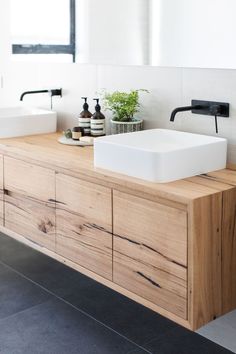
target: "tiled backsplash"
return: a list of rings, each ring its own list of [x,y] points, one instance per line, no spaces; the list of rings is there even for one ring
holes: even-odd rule
[[[0,92],[0,105],[18,104],[21,92],[30,89],[38,89],[54,87],[63,87],[63,98],[54,97],[54,109],[59,113],[59,130],[76,125],[78,115],[82,109],[81,95],[90,97],[90,110],[94,110],[92,98],[104,89],[109,91],[116,90],[127,90],[141,88],[149,89],[150,93],[141,95],[142,106],[139,116],[145,119],[145,128],[151,128],[162,127],[212,135],[215,135],[214,118],[206,116],[193,115],[189,113],[178,114],[174,123],[169,122],[170,113],[175,107],[190,104],[192,99],[198,99],[229,102],[231,106],[230,119],[219,118],[219,136],[226,137],[231,145],[236,145],[236,70],[192,69],[151,67],[105,66],[70,64],[59,64],[7,63],[1,71],[4,80],[4,87]],[[50,101],[48,95],[38,95],[25,97],[25,104],[35,105],[49,109]],[[235,149],[229,150],[230,162],[236,162],[236,156]],[[111,115],[107,112],[108,122]]]

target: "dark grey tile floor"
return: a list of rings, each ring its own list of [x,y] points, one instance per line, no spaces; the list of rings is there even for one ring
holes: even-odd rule
[[[139,354],[149,353],[160,354],[206,354],[230,353],[229,351],[199,335],[185,329],[144,307],[105,287],[56,261],[29,248],[0,233],[0,354],[36,354],[40,353],[55,354],[124,354],[128,353]]]

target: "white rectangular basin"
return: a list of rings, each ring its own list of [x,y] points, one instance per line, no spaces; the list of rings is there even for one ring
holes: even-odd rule
[[[227,150],[227,140],[225,139],[171,130],[161,129],[153,129],[139,132],[115,135],[97,138],[94,143],[94,163],[96,167],[120,173],[153,182],[165,183],[222,169],[226,168]]]
[[[9,138],[21,136],[41,134],[50,133],[56,132],[57,126],[57,116],[56,112],[54,112],[36,108],[29,108],[18,106],[20,107],[0,107],[0,138]]]

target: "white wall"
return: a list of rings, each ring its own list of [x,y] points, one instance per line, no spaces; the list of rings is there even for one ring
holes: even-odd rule
[[[90,103],[97,92],[104,88],[108,90],[125,90],[143,88],[150,90],[150,95],[142,94],[142,110],[139,116],[144,118],[146,128],[164,127],[184,130],[199,133],[215,135],[214,119],[210,117],[195,115],[189,113],[179,114],[174,124],[169,122],[170,114],[173,108],[183,105],[189,105],[192,98],[197,99],[216,100],[229,102],[231,106],[231,119],[219,119],[219,126],[220,136],[228,138],[230,143],[229,154],[229,161],[236,163],[236,70],[222,70],[146,67],[111,66],[71,64],[48,64],[14,63],[10,61],[9,20],[9,0],[0,0],[0,76],[3,76],[3,88],[0,88],[0,106],[17,104],[21,93],[26,90],[63,87],[63,99],[55,98],[53,107],[59,112],[59,129],[74,126],[78,115],[82,107],[80,97],[86,95],[90,97]],[[25,96],[25,104],[34,104],[41,107],[49,108],[49,97],[42,95],[32,96]]]

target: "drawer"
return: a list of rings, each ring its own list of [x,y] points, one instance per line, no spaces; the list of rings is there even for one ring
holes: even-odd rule
[[[4,156],[0,155],[0,225],[3,226],[4,224],[4,196],[3,191],[4,187],[3,174],[3,157]]]
[[[10,230],[15,232],[36,243],[41,246],[45,247],[51,250],[55,251],[55,203],[47,203],[33,200],[22,195],[17,193],[8,191],[5,197],[5,227]]]
[[[185,319],[187,318],[187,214],[185,211],[129,195],[120,192],[114,191],[113,203],[114,239],[114,251],[113,278],[114,282],[159,306]]]
[[[57,226],[56,233],[56,249],[57,253],[90,270],[108,279],[112,280],[112,219],[111,190],[107,188],[75,178],[61,174],[56,175],[56,198],[57,202],[56,213]]]
[[[52,199],[55,199],[55,172],[49,169],[9,157],[4,157],[4,177],[5,189],[14,192],[18,193],[25,196],[33,198],[40,201],[47,202]]]
[[[41,167],[23,161],[8,157],[4,157],[5,209],[5,227],[23,236],[40,245],[55,251],[55,172],[46,168]]]

